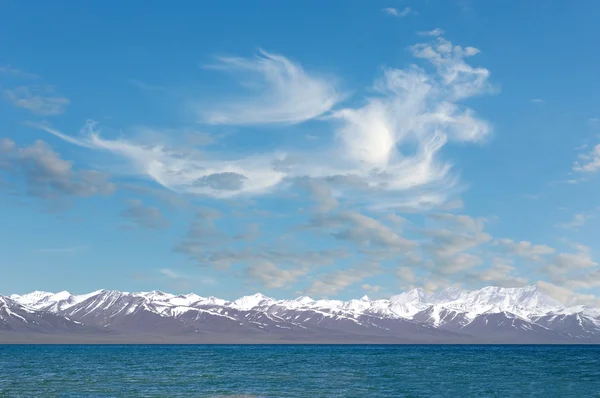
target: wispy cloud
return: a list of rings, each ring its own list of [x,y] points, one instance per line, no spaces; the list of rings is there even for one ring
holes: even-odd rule
[[[321,180],[313,179],[299,179],[299,185],[306,189],[309,193],[312,199],[314,199],[318,204],[318,211],[325,212],[331,211],[337,207],[339,203],[335,196],[333,191],[330,185]]]
[[[166,268],[164,269],[159,270],[160,273],[165,276],[172,279],[178,279],[182,278],[182,276],[174,271]]]
[[[407,16],[413,12],[411,8],[411,7],[406,6],[401,10],[391,7],[383,8],[382,11],[390,15],[398,17],[403,17]]]
[[[206,66],[209,68],[239,74],[249,74],[257,79],[250,85],[254,90],[254,95],[222,101],[216,105],[209,103],[197,104],[193,105],[201,121],[210,124],[228,124],[233,125],[279,123],[297,123],[312,119],[326,113],[337,103],[345,97],[336,86],[334,78],[321,77],[308,73],[299,65],[280,55],[260,50],[259,54],[253,59],[234,57],[218,57],[216,64]]]
[[[390,15],[397,16],[398,16],[398,10],[396,8],[390,7],[386,7],[388,8],[383,8],[382,11]]]
[[[183,274],[178,271],[174,270],[170,268],[164,268],[157,271],[162,275],[174,283],[174,287],[175,286],[180,289],[188,289],[194,285],[200,284],[207,285],[212,285],[216,284],[216,280],[210,277],[204,276],[191,275]]]
[[[481,142],[491,133],[491,126],[471,109],[459,103],[463,99],[490,92],[489,70],[471,66],[465,61],[479,52],[474,48],[457,46],[438,36],[434,41],[413,46],[411,50],[416,57],[434,66],[436,73],[414,66],[405,69],[387,68],[372,86],[375,95],[365,98],[361,106],[336,109],[324,120],[333,126],[334,140],[311,140],[315,147],[308,151],[267,152],[247,156],[230,154],[225,156],[172,146],[165,142],[144,143],[123,139],[111,140],[103,138],[93,122],[86,126],[81,137],[69,136],[47,127],[41,127],[60,138],[80,146],[106,151],[129,161],[134,171],[176,192],[206,195],[223,198],[245,195],[265,194],[287,186],[290,180],[309,177],[328,183],[341,195],[352,195],[357,201],[370,202],[374,208],[401,207],[406,208],[440,206],[453,193],[458,181],[451,164],[440,160],[439,152],[449,142]],[[221,113],[223,122],[300,121],[328,111],[339,97],[329,82],[308,77],[301,69],[283,57],[264,53],[262,57],[255,60],[223,58],[217,68],[249,70],[268,80],[268,95],[254,102],[234,101],[236,111]],[[218,113],[209,111],[211,118]]]
[[[527,241],[521,241],[517,242],[510,239],[503,238],[495,241],[495,244],[501,247],[508,253],[513,254],[531,261],[540,261],[543,257],[554,253],[555,249],[546,245],[537,245]]]
[[[540,104],[544,102],[544,100],[539,98],[536,98],[529,100],[533,103]]]
[[[580,154],[577,161],[574,162],[573,167],[573,171],[581,173],[594,173],[600,171],[600,144],[597,144],[587,153]]]
[[[149,91],[159,91],[163,89],[163,87],[156,85],[149,84],[139,80],[135,79],[131,79],[130,78],[129,83],[138,88],[142,90]]]
[[[421,31],[417,32],[419,35],[424,36],[438,37],[443,35],[445,33],[444,30],[443,30],[439,28],[435,28],[435,29],[428,31]]]
[[[4,66],[0,66],[0,74],[4,74],[9,75],[15,77],[27,79],[35,79],[39,78],[39,76],[35,74],[24,71],[20,69],[15,68],[8,65],[2,65]]]
[[[24,108],[37,115],[50,116],[57,115],[63,113],[70,102],[68,98],[56,94],[54,88],[50,86],[22,86],[12,89],[4,89],[3,92],[5,98],[15,106],[20,108]]]
[[[429,216],[439,224],[439,228],[430,228],[423,232],[431,238],[429,242],[423,245],[424,252],[433,259],[432,266],[432,273],[438,277],[461,273],[483,264],[483,259],[472,251],[491,241],[492,237],[485,230],[485,219],[475,218],[465,215],[442,213]]]
[[[168,207],[175,209],[182,209],[191,208],[191,204],[187,198],[170,191],[163,189],[160,187],[150,187],[143,185],[139,185],[128,183],[119,184],[119,188],[133,192],[140,195],[150,196]]]
[[[379,267],[375,264],[363,264],[362,266],[343,270],[335,271],[324,276],[320,279],[313,282],[306,292],[309,296],[320,296],[329,297],[337,295],[341,291],[352,285],[362,282],[366,278],[373,276],[380,272]]]
[[[108,178],[107,174],[94,170],[78,170],[73,167],[73,163],[60,157],[46,142],[38,140],[30,146],[18,147],[14,141],[7,139],[0,139],[0,172],[9,173],[23,178],[25,194],[43,199],[58,200],[70,197],[87,197],[97,195],[107,195],[112,193],[116,187]],[[6,166],[2,168],[3,160],[6,160]]]
[[[125,218],[134,226],[143,228],[156,229],[160,229],[168,227],[170,223],[163,215],[159,208],[152,206],[145,206],[140,199],[131,199],[127,201],[127,208],[120,214]]]
[[[541,268],[545,280],[537,282],[537,285],[546,293],[568,305],[590,304],[595,305],[600,304],[600,300],[593,294],[579,292],[595,288],[600,287],[600,271],[598,268],[599,264],[592,258],[590,248],[581,244],[573,243],[571,245],[575,250],[569,253],[558,253]]]
[[[585,225],[588,220],[593,219],[594,215],[586,213],[579,213],[574,215],[572,220],[566,223],[558,224],[557,223],[557,227],[565,229],[577,230]]]

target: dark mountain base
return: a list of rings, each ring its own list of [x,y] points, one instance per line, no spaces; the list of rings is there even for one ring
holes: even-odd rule
[[[359,344],[459,344],[600,344],[600,341],[588,342],[581,342],[569,340],[541,340],[537,338],[513,340],[509,339],[490,338],[486,339],[469,337],[450,339],[409,339],[400,337],[350,336],[342,336],[335,338],[288,338],[284,336],[243,336],[215,334],[166,336],[146,334],[135,335],[125,334],[106,334],[102,335],[78,334],[67,335],[61,334],[26,333],[0,332],[0,344],[263,344],[267,345],[314,344],[330,345]]]

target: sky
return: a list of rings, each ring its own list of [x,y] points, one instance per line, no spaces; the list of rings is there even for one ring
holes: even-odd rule
[[[538,286],[540,290],[568,304],[600,305],[600,185],[600,53],[594,51],[600,38],[600,3],[592,0],[576,2],[433,0],[202,2],[106,1],[58,2],[0,2],[0,253],[0,294],[67,290],[75,294],[98,290],[191,292],[228,299],[258,292],[277,298],[313,297],[346,299],[362,297],[384,298],[418,286],[430,292],[452,286],[462,288]]]

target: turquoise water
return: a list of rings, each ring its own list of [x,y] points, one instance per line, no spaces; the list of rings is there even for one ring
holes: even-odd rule
[[[506,397],[514,396],[577,397],[600,396],[600,346],[204,346],[182,345],[98,346],[8,346],[0,346],[0,397],[222,397],[226,396],[269,397]]]

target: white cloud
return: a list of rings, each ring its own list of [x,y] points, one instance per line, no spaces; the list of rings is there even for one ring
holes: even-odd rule
[[[387,220],[391,223],[396,227],[401,227],[407,224],[408,220],[405,218],[398,215],[394,213],[391,213],[386,216]]]
[[[417,57],[429,60],[434,65],[437,67],[438,73],[442,78],[442,82],[445,88],[449,91],[451,100],[457,100],[492,91],[492,88],[488,81],[490,73],[486,68],[475,68],[466,63],[464,59],[478,54],[481,51],[473,47],[464,47],[454,45],[449,41],[438,36],[435,41],[431,43],[423,43],[417,44],[411,47],[413,54]],[[470,131],[469,126],[462,126],[466,131],[466,137],[473,133],[481,133],[481,127]],[[468,111],[465,117],[469,116]]]
[[[160,273],[172,279],[179,279],[183,277],[171,269],[162,269],[158,271],[160,272]]]
[[[362,214],[354,211],[345,211],[330,215],[320,215],[314,218],[309,226],[316,229],[330,231],[332,236],[339,240],[351,242],[361,247],[376,249],[378,248],[395,255],[409,252],[416,247],[416,242],[412,241],[401,236],[392,229],[374,218]]]
[[[145,196],[150,196],[167,206],[173,209],[180,209],[191,208],[191,203],[185,198],[170,191],[160,188],[151,187],[143,185],[125,183],[123,184],[119,184],[119,188],[133,192]]]
[[[487,285],[506,287],[522,287],[528,283],[528,279],[526,278],[514,275],[517,270],[510,262],[505,259],[499,258],[493,258],[491,267],[476,273],[471,273],[467,274],[467,280],[485,283]]]
[[[408,251],[416,246],[415,242],[409,240],[400,236],[391,229],[375,219],[356,212],[343,212],[338,217],[344,221],[350,223],[350,227],[342,230],[334,234],[337,238],[349,240],[358,244],[371,244],[380,246],[391,249],[396,249],[402,251]]]
[[[159,91],[163,89],[161,86],[154,85],[146,83],[142,81],[135,79],[131,79],[130,78],[129,83],[138,88],[145,91]]]
[[[221,198],[225,198],[242,194],[252,194],[265,193],[281,182],[285,176],[284,172],[273,170],[273,156],[258,155],[239,159],[222,159],[210,158],[194,152],[185,152],[180,149],[167,147],[161,143],[149,144],[143,144],[122,139],[110,140],[102,138],[95,129],[96,123],[90,122],[83,129],[84,136],[80,138],[71,137],[44,126],[37,126],[50,133],[71,143],[84,147],[102,150],[112,153],[127,160],[135,173],[149,177],[163,186],[175,192],[207,195]],[[238,176],[236,185],[232,186],[230,176]]]
[[[249,73],[258,79],[251,84],[257,92],[252,96],[225,101],[215,106],[211,104],[196,104],[196,110],[201,121],[210,124],[228,124],[233,125],[279,123],[297,123],[312,119],[327,112],[345,96],[338,91],[333,78],[319,77],[307,74],[301,66],[280,55],[274,54],[261,50],[255,59],[247,59],[235,57],[222,57],[218,58],[219,63],[209,67],[220,70],[239,73]]]
[[[410,7],[406,7],[400,12],[400,16],[403,17],[412,14],[418,15],[418,12],[414,10]]]
[[[484,262],[482,258],[476,255],[460,252],[462,253],[456,253],[451,256],[443,257],[439,257],[442,266],[437,269],[438,272],[445,275],[455,274],[460,273],[466,271],[483,264]]]
[[[416,278],[414,270],[410,267],[404,266],[400,266],[402,267],[398,267],[396,274],[398,278],[401,282],[405,283],[410,284],[414,283],[416,280]]]
[[[426,36],[437,37],[442,35],[445,33],[442,29],[438,28],[436,28],[430,31],[421,31],[417,32],[418,34],[422,36]]]
[[[470,216],[466,215],[459,215],[448,213],[437,213],[429,215],[429,217],[434,220],[447,223],[456,226],[459,230],[474,231],[482,231],[484,227],[485,219],[481,218],[474,218]]]
[[[127,208],[120,214],[130,222],[127,226],[131,225],[142,228],[159,229],[168,227],[170,223],[163,215],[159,208],[152,206],[147,206],[143,204],[141,200],[135,199],[131,199],[127,201]]]
[[[259,280],[266,288],[273,289],[279,289],[287,287],[309,271],[309,267],[301,268],[295,268],[283,269],[278,267],[271,262],[267,261],[252,265],[246,269],[247,275],[251,278]]]
[[[70,102],[68,98],[55,94],[54,89],[50,86],[21,86],[13,89],[5,89],[4,94],[5,98],[17,107],[26,109],[37,115],[48,116],[57,115],[63,113]]]
[[[600,144],[595,145],[591,151],[587,153],[579,155],[579,160],[575,161],[573,167],[573,171],[583,173],[594,173],[600,171]]]
[[[381,10],[390,15],[398,17],[403,17],[407,16],[413,12],[411,8],[411,7],[406,6],[405,8],[400,11],[397,9],[392,7],[384,8],[385,9]]]
[[[398,10],[396,8],[390,7],[386,7],[388,8],[383,8],[382,11],[390,15],[397,16],[399,15]]]
[[[533,103],[535,103],[539,104],[544,102],[544,100],[543,99],[535,98],[533,99],[531,99],[532,104]]]
[[[440,210],[449,211],[463,209],[464,207],[464,202],[460,199],[456,199],[448,202],[444,203],[437,208]]]
[[[471,217],[466,215],[444,214],[434,214],[429,217],[442,224],[436,228],[427,229],[423,232],[431,238],[429,242],[423,243],[421,247],[427,255],[433,257],[429,266],[436,275],[445,275],[454,274],[465,271],[483,264],[483,258],[470,252],[493,239],[484,229],[484,219]]]
[[[26,195],[51,200],[59,200],[71,197],[89,197],[97,195],[108,195],[114,192],[116,185],[110,181],[107,174],[94,170],[81,170],[74,167],[72,162],[64,159],[43,141],[39,140],[29,146],[18,147],[14,141],[7,139],[0,139],[0,173],[9,173],[22,178]]]
[[[431,74],[416,66],[405,69],[387,68],[374,85],[375,95],[366,98],[363,106],[335,110],[327,120],[336,126],[333,144],[328,140],[310,141],[315,147],[309,151],[273,152],[249,155],[220,154],[172,146],[165,142],[144,143],[124,138],[111,140],[102,137],[94,124],[86,125],[83,138],[75,138],[46,127],[41,127],[64,140],[82,146],[106,151],[125,159],[137,174],[148,177],[174,192],[206,195],[222,198],[269,193],[293,179],[307,177],[324,180],[335,186],[336,193],[382,210],[388,208],[423,208],[442,205],[456,190],[458,179],[450,164],[441,159],[440,151],[448,142],[481,142],[491,131],[490,124],[476,117],[472,110],[457,103],[460,99],[488,92],[488,70],[481,68],[471,68],[464,59],[475,54],[475,49],[456,46],[444,39],[436,38],[433,43],[417,45],[411,48],[417,57],[433,63],[438,73]],[[338,96],[328,82],[309,77],[298,67],[282,57],[266,54],[255,61],[235,58],[222,59],[221,68],[251,70],[270,81],[266,100],[235,102],[234,110],[224,118],[234,122],[267,121],[298,121],[313,117],[330,109]],[[299,118],[298,108],[304,110]]]
[[[596,268],[585,272],[581,272],[576,275],[568,275],[567,277],[563,278],[561,282],[573,290],[585,289],[590,289],[600,287],[600,268]]]
[[[209,285],[213,285],[217,283],[213,278],[205,276],[191,276],[182,274],[172,269],[168,268],[164,268],[157,271],[162,275],[167,278],[172,282],[172,286],[178,289],[189,289],[198,284]]]
[[[245,225],[244,231],[238,234],[234,237],[234,239],[244,241],[253,241],[259,238],[261,233],[260,226],[259,224],[255,223],[251,223]]]
[[[579,213],[574,215],[572,220],[566,223],[556,225],[559,227],[565,229],[577,230],[583,226],[584,226],[586,222],[590,219],[594,217],[592,214],[583,213]]]
[[[538,285],[542,290],[564,303],[571,305],[587,304],[600,306],[600,300],[596,295],[580,292],[600,287],[600,265],[592,257],[591,250],[589,247],[576,243],[570,243],[576,251],[571,253],[560,253],[555,256],[548,262],[542,266],[540,270],[544,276],[545,281],[538,281]]]
[[[324,212],[328,212],[334,209],[339,205],[338,201],[335,197],[330,185],[321,180],[311,179],[300,179],[300,185],[309,191],[313,199],[317,202],[318,206],[318,211]]]
[[[537,285],[543,292],[547,294],[568,306],[571,305],[592,305],[600,307],[600,300],[594,294],[580,294],[568,288],[544,281],[538,281]]]
[[[521,241],[517,242],[510,239],[497,239],[494,244],[501,246],[508,253],[533,261],[540,261],[543,257],[554,253],[555,249],[545,245],[536,245],[528,241]]]
[[[376,285],[364,284],[360,287],[364,290],[371,292],[377,293],[384,289],[383,288],[383,287],[379,285]]]
[[[592,259],[590,247],[578,244],[573,244],[576,251],[575,253],[559,253],[553,257],[550,261],[541,267],[542,272],[549,276],[550,279],[555,282],[563,279],[567,276],[571,275],[572,272],[580,272],[587,269],[598,267],[599,264]]]
[[[35,79],[39,78],[39,76],[35,74],[31,73],[15,68],[12,67],[8,65],[3,65],[5,66],[0,66],[0,74],[5,74],[20,78],[31,79]]]
[[[341,291],[352,285],[360,282],[369,277],[375,275],[378,271],[376,267],[370,267],[360,267],[336,271],[323,276],[318,280],[314,281],[307,291],[307,295],[312,296],[320,296],[329,297],[337,295]]]

